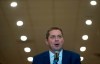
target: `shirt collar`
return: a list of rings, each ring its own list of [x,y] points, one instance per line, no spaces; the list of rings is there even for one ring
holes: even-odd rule
[[[53,57],[54,55],[54,53],[53,53],[50,51],[49,50],[50,57]]]
[[[54,57],[54,53],[49,50],[50,57]],[[59,57],[61,57],[62,56],[63,48],[59,53]]]
[[[53,64],[54,57],[54,53],[49,50],[50,60],[50,64]],[[62,64],[62,60],[63,48],[59,53],[59,59],[58,64]]]

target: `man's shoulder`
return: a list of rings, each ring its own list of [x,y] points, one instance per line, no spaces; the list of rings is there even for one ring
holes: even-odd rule
[[[38,54],[33,57],[40,57],[41,58],[48,55],[49,51],[45,51],[43,52]]]
[[[67,50],[63,50],[64,54],[71,55],[81,56],[79,54],[73,51]]]
[[[43,52],[38,54],[34,56],[33,55],[33,60],[32,64],[44,64],[45,60],[49,58],[49,51],[45,51]]]

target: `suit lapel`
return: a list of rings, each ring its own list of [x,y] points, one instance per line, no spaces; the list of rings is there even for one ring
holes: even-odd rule
[[[66,52],[68,51],[63,50],[63,51],[62,55],[63,53],[62,58],[62,64],[70,64],[70,58],[68,53]]]
[[[50,61],[49,52],[48,50],[45,54],[44,59],[43,57],[44,61],[44,64],[50,64]]]

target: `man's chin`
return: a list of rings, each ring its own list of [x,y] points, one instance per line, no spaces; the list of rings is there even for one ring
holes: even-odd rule
[[[58,48],[54,49],[54,51],[60,51],[61,49],[62,48]]]

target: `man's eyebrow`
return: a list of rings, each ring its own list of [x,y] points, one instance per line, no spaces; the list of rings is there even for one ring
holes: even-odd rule
[[[52,36],[56,36],[54,35],[49,35]]]

